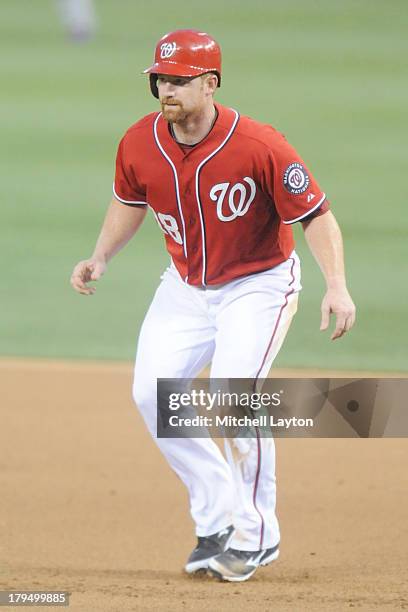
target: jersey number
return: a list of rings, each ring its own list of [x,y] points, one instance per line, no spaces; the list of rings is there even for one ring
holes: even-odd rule
[[[211,188],[210,195],[211,200],[217,203],[217,215],[220,220],[224,222],[228,222],[245,215],[254,199],[256,192],[256,186],[254,180],[246,176],[243,180],[246,184],[238,182],[233,185],[229,192],[227,201],[228,205],[225,215],[223,211],[224,200],[230,187],[230,182],[218,183]]]
[[[154,212],[157,221],[162,230],[173,238],[177,244],[183,244],[183,242],[177,223],[176,219],[172,216],[167,214],[159,213]]]

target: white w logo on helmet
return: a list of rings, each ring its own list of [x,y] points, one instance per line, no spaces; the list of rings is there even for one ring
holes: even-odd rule
[[[161,50],[160,56],[163,60],[164,59],[171,57],[175,52],[177,48],[177,46],[175,42],[171,43],[170,42],[168,43],[163,43],[160,48]]]
[[[246,214],[250,206],[254,199],[256,192],[256,186],[254,180],[248,176],[243,179],[249,186],[250,190],[249,196],[248,193],[247,186],[242,183],[236,183],[230,190],[228,198],[228,206],[231,214],[226,216],[223,212],[223,205],[226,194],[230,186],[230,182],[218,183],[211,188],[210,195],[211,200],[217,202],[217,215],[220,220],[226,222],[231,221]],[[238,201],[236,201],[236,194],[239,193]]]

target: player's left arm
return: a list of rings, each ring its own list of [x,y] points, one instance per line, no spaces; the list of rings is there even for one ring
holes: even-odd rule
[[[339,338],[352,328],[355,321],[355,306],[347,289],[345,276],[343,246],[342,234],[333,213],[329,210],[323,214],[302,222],[306,241],[326,280],[327,290],[321,305],[321,330],[327,330],[331,314],[336,315],[336,327],[331,337],[332,341]]]

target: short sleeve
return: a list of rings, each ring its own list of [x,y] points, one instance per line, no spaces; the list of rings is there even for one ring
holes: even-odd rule
[[[330,203],[327,198],[326,198],[320,207],[308,214],[303,220],[303,221],[307,221],[319,216],[321,216],[327,212],[330,208]]]
[[[274,136],[269,145],[269,156],[265,168],[265,188],[275,204],[278,213],[284,224],[290,224],[306,220],[309,215],[315,215],[326,201],[326,196],[309,170],[294,148],[288,143],[283,135],[274,130]]]
[[[126,136],[124,136],[120,142],[117,150],[115,178],[113,186],[113,192],[114,196],[118,201],[130,206],[142,206],[147,204],[146,199],[146,194],[142,187],[138,184],[131,162],[127,157],[127,150],[125,140]]]

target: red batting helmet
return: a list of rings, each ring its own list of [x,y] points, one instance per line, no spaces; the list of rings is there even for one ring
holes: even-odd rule
[[[201,31],[190,29],[184,29],[168,33],[159,40],[156,46],[154,62],[144,73],[149,73],[151,90],[154,96],[158,99],[157,74],[162,74],[186,77],[192,77],[211,72],[217,73],[218,79],[218,86],[220,86],[221,78],[221,50],[217,42],[209,35]]]

